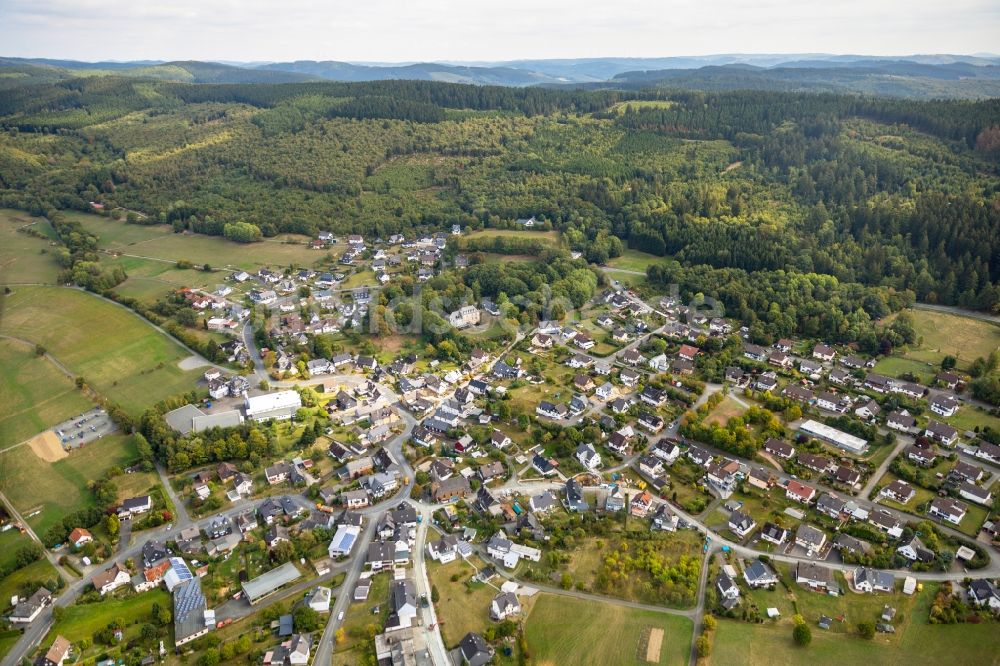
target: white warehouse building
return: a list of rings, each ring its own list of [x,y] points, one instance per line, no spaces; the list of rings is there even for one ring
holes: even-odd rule
[[[800,425],[799,430],[804,434],[837,447],[854,454],[861,455],[867,450],[868,444],[867,440],[855,436],[841,431],[819,422],[811,420],[807,420]]]
[[[302,405],[300,396],[295,390],[287,390],[246,398],[244,406],[247,418],[259,422],[274,420],[290,420]]]

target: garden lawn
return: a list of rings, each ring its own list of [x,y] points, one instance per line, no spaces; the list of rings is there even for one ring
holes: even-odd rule
[[[193,389],[201,374],[199,370],[182,371],[177,362],[191,354],[171,339],[160,333],[137,315],[124,308],[79,290],[53,287],[20,287],[6,298],[4,317],[0,324],[0,333],[20,338],[43,346],[58,360],[79,376],[83,377],[96,391],[116,402],[136,417],[154,402]]]
[[[914,491],[914,496],[904,505],[898,503],[883,497],[878,497],[877,493],[873,493],[873,497],[877,498],[878,502],[905,512],[916,514],[916,508],[932,500],[936,496],[934,492],[913,484],[910,484]],[[899,478],[891,472],[886,472],[879,480],[876,484],[877,487],[883,488]]]
[[[931,383],[940,368],[915,359],[898,356],[890,356],[877,361],[874,371],[878,373],[893,377],[900,377],[907,373],[913,374],[919,382],[926,385]]]
[[[17,570],[0,580],[0,608],[7,610],[13,608],[9,603],[12,596],[20,593],[22,585],[31,584],[43,585],[50,581],[55,581],[58,575],[57,571],[47,559],[43,558],[23,568]]]
[[[337,656],[334,663],[343,663],[343,659],[353,656],[357,657],[351,663],[357,662],[360,658],[361,651],[368,639],[364,635],[367,626],[371,625],[376,628],[376,633],[380,632],[384,626],[386,615],[381,613],[377,615],[372,612],[376,606],[388,607],[388,595],[389,585],[392,579],[391,574],[379,574],[369,579],[371,586],[367,601],[357,602],[352,601],[345,615],[345,619],[342,626],[346,635],[345,641],[341,644],[335,646],[334,651]],[[354,595],[354,590],[341,590],[342,594]]]
[[[32,346],[15,340],[0,339],[0,448],[23,442],[50,427],[91,408],[94,404],[86,395],[75,387],[74,382],[46,358],[36,356]]]
[[[44,462],[25,446],[0,455],[0,462],[5,468],[2,490],[22,515],[40,509],[41,513],[26,519],[40,535],[70,512],[93,505],[93,499],[88,488],[89,482],[100,477],[112,466],[126,466],[138,457],[132,436],[110,435],[74,451],[67,457],[53,463]]]
[[[490,623],[489,608],[491,601],[500,591],[496,588],[483,583],[468,583],[470,577],[475,574],[475,569],[460,559],[447,564],[427,563],[427,573],[432,586],[437,588],[439,595],[436,610],[443,640],[446,647],[454,647],[470,631],[482,633]],[[452,582],[450,577],[455,574],[460,574],[459,580]]]
[[[94,633],[103,628],[118,618],[124,618],[126,625],[125,631],[126,639],[136,637],[139,632],[141,625],[150,621],[153,603],[158,603],[161,607],[172,608],[171,597],[164,589],[157,589],[119,599],[104,600],[99,603],[73,605],[66,608],[64,616],[51,630],[43,644],[49,646],[56,635],[62,635],[72,643],[77,644],[84,638],[91,640]]]
[[[644,653],[640,655],[640,644],[644,645],[643,634],[650,628],[664,629],[664,634],[658,664],[682,665],[688,663],[693,626],[690,619],[681,616],[629,608],[614,604],[572,598],[542,593],[538,598],[528,618],[526,635],[529,652],[539,666],[552,666],[564,664],[613,664],[620,666],[648,664]]]

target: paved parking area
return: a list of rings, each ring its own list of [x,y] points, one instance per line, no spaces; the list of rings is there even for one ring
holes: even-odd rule
[[[108,416],[105,410],[101,408],[95,408],[51,428],[65,448],[77,448],[88,444],[116,431],[117,426]]]

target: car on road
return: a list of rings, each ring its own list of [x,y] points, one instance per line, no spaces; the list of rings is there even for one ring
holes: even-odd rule
[[[338,615],[338,621],[342,621],[344,617],[344,611],[340,611]]]

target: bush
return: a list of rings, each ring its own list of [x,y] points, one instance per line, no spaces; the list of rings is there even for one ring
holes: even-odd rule
[[[875,626],[873,622],[869,621],[865,621],[857,624],[857,628],[860,636],[865,639],[872,640],[875,635]]]
[[[794,617],[795,625],[793,632],[793,639],[796,645],[804,647],[809,645],[811,642],[811,629],[801,616],[797,615]]]

